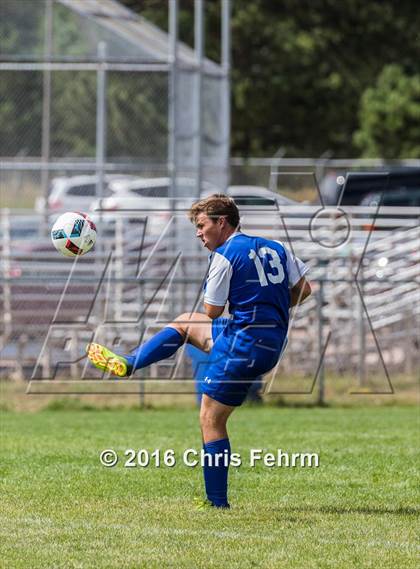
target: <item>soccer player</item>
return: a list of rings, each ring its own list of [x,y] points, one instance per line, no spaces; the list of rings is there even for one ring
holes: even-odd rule
[[[94,366],[120,377],[131,375],[134,371],[171,356],[186,341],[211,355],[201,387],[203,394],[200,411],[200,421],[204,450],[207,457],[203,469],[207,499],[202,505],[220,508],[229,508],[227,493],[228,483],[228,463],[231,450],[226,425],[233,410],[242,404],[254,379],[270,371],[277,363],[286,344],[290,307],[302,302],[312,291],[305,277],[308,268],[279,242],[245,234],[240,231],[240,221],[238,208],[232,199],[222,194],[216,194],[194,203],[189,212],[190,219],[195,225],[197,238],[212,252],[204,289],[204,313],[184,313],[128,355],[122,356],[115,354],[103,346],[93,343],[87,346],[88,357]],[[221,317],[228,301],[230,318]]]

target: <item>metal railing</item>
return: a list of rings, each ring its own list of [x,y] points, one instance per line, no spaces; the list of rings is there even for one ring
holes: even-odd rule
[[[121,215],[100,237],[103,247],[74,262],[61,257],[53,248],[48,238],[37,236],[17,238],[15,232],[24,216],[5,210],[2,214],[0,300],[3,312],[1,338],[3,350],[2,365],[7,373],[29,374],[37,361],[41,375],[48,377],[55,361],[69,362],[59,373],[76,379],[81,377],[82,367],[77,360],[83,352],[83,347],[97,330],[101,341],[113,343],[116,337],[120,338],[121,350],[128,349],[178,314],[201,306],[201,290],[207,267],[207,253],[193,248],[189,254],[182,247],[182,239],[177,249],[170,231],[165,239],[145,235],[140,248],[140,230]],[[376,369],[383,358],[391,370],[415,367],[416,320],[420,312],[420,303],[415,302],[420,274],[417,211],[410,208],[382,208],[376,220],[378,231],[368,231],[362,228],[372,222],[373,208],[344,208],[352,227],[347,239],[338,247],[326,247],[315,241],[309,230],[310,223],[319,207],[308,206],[294,207],[281,209],[280,216],[269,212],[244,216],[243,231],[281,240],[311,267],[309,277],[313,286],[313,294],[304,304],[293,310],[289,346],[282,364],[282,370],[309,373],[318,370],[321,386],[324,369],[355,372],[362,386],[369,371]],[[320,239],[335,239],[337,212],[330,210],[316,235]],[[151,377],[173,372],[170,366],[154,366],[150,372]],[[180,377],[189,373],[188,363],[175,367]],[[37,222],[40,218],[31,213],[24,218]],[[396,349],[400,350],[399,359],[392,356]],[[194,240],[192,231],[188,240]]]

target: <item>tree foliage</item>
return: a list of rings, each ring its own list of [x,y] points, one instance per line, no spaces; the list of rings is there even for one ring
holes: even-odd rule
[[[375,86],[368,88],[361,98],[360,111],[360,127],[356,132],[354,138],[356,146],[360,148],[364,156],[390,158],[420,158],[420,74],[410,75],[406,74],[400,66],[395,63],[384,68],[377,80]]]
[[[272,155],[281,147],[285,148],[288,155],[318,156],[328,150],[335,156],[357,156],[359,147],[354,144],[353,134],[359,126],[359,104],[364,92],[374,85],[384,66],[397,62],[413,72],[420,67],[420,14],[416,2],[385,0],[381,2],[366,2],[362,0],[279,0],[275,2],[264,0],[232,0],[232,153],[238,155]],[[206,1],[206,54],[217,61],[220,51],[220,1]],[[162,27],[167,27],[167,5],[159,0],[122,0],[126,5]],[[180,0],[180,38],[193,44],[193,0]]]
[[[365,156],[404,157],[420,155],[416,124],[418,120],[418,85],[420,70],[420,12],[414,0],[367,2],[363,0],[232,0],[232,155],[272,155],[282,146],[289,156],[319,156],[328,150],[336,157]],[[109,156],[131,155],[164,157],[166,150],[166,81],[161,77],[139,79],[117,74],[109,80],[108,98]],[[58,155],[90,156],[94,154],[96,88],[94,75],[56,72],[53,78],[52,143]],[[0,84],[0,120],[3,127],[0,155],[12,155],[19,152],[35,156],[40,150],[42,106],[42,72],[3,72]],[[6,57],[43,57],[43,9],[40,2],[35,12],[27,9],[30,3],[25,0],[2,0],[0,24],[1,53]],[[85,50],[83,31],[68,9],[57,3],[54,8],[54,55],[80,56]],[[205,0],[206,55],[216,61],[220,61],[220,0]],[[121,0],[124,4],[163,29],[168,28],[168,3],[161,0]],[[194,0],[179,0],[179,38],[192,46],[194,41]]]

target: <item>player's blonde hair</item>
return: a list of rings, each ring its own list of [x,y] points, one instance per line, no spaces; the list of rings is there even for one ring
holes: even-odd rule
[[[191,222],[195,223],[199,214],[204,213],[215,221],[222,216],[226,217],[226,219],[231,226],[238,229],[240,228],[240,217],[238,207],[232,198],[224,194],[213,194],[208,197],[195,202],[191,207],[189,211],[188,216]]]

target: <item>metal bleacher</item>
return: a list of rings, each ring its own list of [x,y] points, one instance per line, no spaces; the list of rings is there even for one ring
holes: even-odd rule
[[[61,257],[53,248],[41,222],[33,213],[23,215],[4,210],[1,225],[1,267],[0,299],[3,314],[1,332],[2,366],[6,374],[15,372],[18,359],[20,373],[28,376],[48,335],[48,360],[81,356],[84,345],[96,331],[104,342],[119,336],[122,348],[128,348],[179,313],[200,308],[202,283],[207,267],[207,253],[194,244],[192,228],[185,226],[176,234],[172,228],[164,228],[157,235],[149,236],[145,225],[128,223],[123,217],[106,226],[94,251],[76,261]],[[366,357],[375,350],[375,343],[370,334],[370,326],[379,334],[384,349],[398,342],[402,351],[414,340],[420,309],[419,297],[420,259],[418,217],[420,212],[413,208],[382,208],[372,231],[373,208],[344,208],[349,228],[336,210],[323,210],[319,218],[319,206],[287,206],[276,212],[243,215],[243,231],[281,240],[310,267],[313,295],[293,312],[293,327],[285,363],[290,359],[295,369],[306,370],[316,359],[319,349],[320,318],[325,332],[330,330],[333,337],[326,361],[334,362],[339,356],[351,370],[355,365],[361,332],[365,338]],[[14,229],[23,225],[23,216],[39,230],[25,234]],[[71,367],[73,375],[79,374],[77,365]],[[68,336],[73,339],[72,348],[68,350]]]

